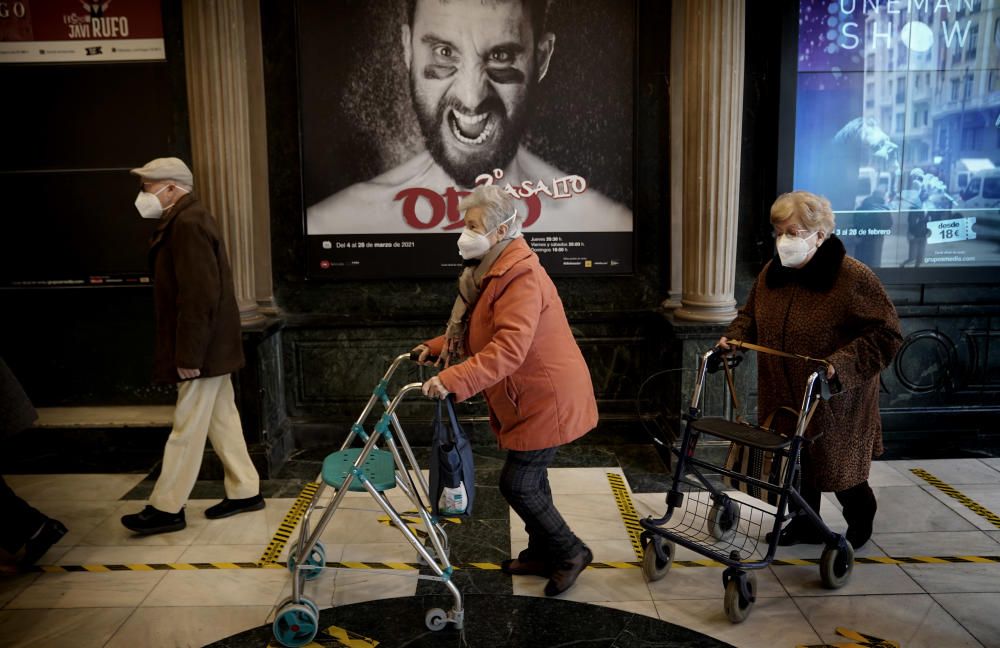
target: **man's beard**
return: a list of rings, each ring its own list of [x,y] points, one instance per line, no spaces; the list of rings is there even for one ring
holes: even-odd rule
[[[534,84],[530,84],[520,107],[513,108],[513,114],[509,116],[503,103],[499,96],[493,93],[477,106],[470,109],[457,100],[446,95],[441,98],[434,112],[429,114],[420,103],[412,74],[410,84],[412,102],[427,148],[435,162],[461,187],[472,188],[478,175],[492,173],[494,169],[504,169],[514,157],[528,120],[530,101]],[[461,159],[449,158],[449,150],[444,137],[454,137],[443,132],[445,124],[449,130],[456,127],[446,121],[452,119],[450,113],[451,109],[464,114],[477,114],[488,113],[498,129],[498,139],[474,153],[460,153]]]

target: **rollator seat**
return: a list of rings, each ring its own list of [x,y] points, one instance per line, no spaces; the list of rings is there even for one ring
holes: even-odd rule
[[[743,445],[765,450],[776,450],[786,448],[791,443],[791,438],[770,430],[721,418],[701,418],[690,423],[693,429]]]
[[[379,493],[396,488],[395,469],[395,462],[390,452],[374,448],[371,452],[362,466],[362,470],[365,476]],[[354,469],[354,465],[361,453],[362,448],[353,448],[332,453],[324,459],[322,471],[322,479],[328,485],[337,489],[341,488],[348,474]],[[354,491],[365,492],[366,490],[361,480],[355,476],[349,486],[348,491]]]

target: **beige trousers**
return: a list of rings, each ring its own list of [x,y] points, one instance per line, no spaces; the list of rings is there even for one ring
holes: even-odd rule
[[[225,474],[224,485],[226,496],[231,499],[245,499],[259,494],[259,478],[248,454],[230,376],[224,375],[186,381],[178,384],[178,396],[174,416],[173,429],[166,443],[161,472],[149,500],[150,505],[161,511],[172,513],[180,511],[190,495],[200,470],[207,437],[223,464]]]

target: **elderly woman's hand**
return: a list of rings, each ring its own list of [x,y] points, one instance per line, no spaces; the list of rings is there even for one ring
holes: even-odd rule
[[[415,361],[419,364],[429,366],[433,366],[434,363],[428,361],[430,354],[430,348],[423,344],[415,346],[411,351],[411,356],[415,354],[419,355]]]
[[[432,398],[442,399],[446,398],[449,393],[449,391],[443,384],[438,376],[434,376],[423,383],[422,390],[425,395]]]
[[[827,364],[826,374],[826,378],[829,380],[833,378],[836,372],[835,367],[831,364]]]
[[[728,337],[723,336],[718,340],[717,345],[720,349],[728,351],[730,348],[728,344]]]

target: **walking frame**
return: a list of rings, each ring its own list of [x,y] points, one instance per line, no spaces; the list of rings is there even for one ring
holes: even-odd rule
[[[430,568],[435,575],[420,574],[417,578],[444,583],[453,600],[451,609],[432,608],[426,612],[425,624],[431,631],[442,630],[449,622],[461,630],[464,620],[463,596],[451,579],[453,568],[449,561],[448,537],[439,519],[432,515],[428,486],[396,414],[397,409],[406,396],[421,391],[422,382],[404,384],[390,399],[389,383],[394,374],[402,364],[417,357],[408,353],[397,356],[374,389],[363,411],[354,423],[340,450],[327,456],[324,462],[319,484],[301,521],[302,529],[294,547],[288,554],[288,567],[292,575],[292,594],[278,609],[273,625],[274,635],[279,642],[288,647],[304,646],[310,643],[318,631],[318,606],[303,594],[304,583],[319,576],[326,564],[325,549],[320,537],[349,491],[368,493],[417,552],[418,560]],[[409,527],[384,493],[398,486],[409,499],[429,540],[429,546]],[[365,428],[365,422],[378,404],[385,408],[369,435]],[[325,506],[318,503],[326,487],[334,488],[333,500]],[[322,509],[322,514],[314,526],[309,525],[313,514]],[[359,439],[365,443],[362,447],[350,447]]]
[[[854,560],[853,549],[843,536],[831,530],[799,494],[800,459],[803,446],[819,437],[806,438],[806,431],[820,401],[832,397],[826,375],[829,364],[823,360],[793,354],[737,340],[729,340],[730,350],[714,348],[702,354],[688,412],[683,415],[683,435],[671,452],[677,459],[671,487],[666,497],[667,512],[659,519],[651,516],[639,521],[644,530],[641,537],[644,549],[643,570],[649,582],[665,578],[670,568],[679,545],[727,566],[723,573],[724,604],[727,617],[736,624],[748,617],[756,598],[756,578],[753,570],[766,568],[773,561],[783,523],[788,517],[789,506],[812,522],[823,538],[825,546],[819,566],[823,585],[834,590],[849,582]],[[790,410],[796,415],[794,434],[787,436],[770,427],[770,419],[760,426],[718,417],[703,417],[700,406],[707,375],[724,369],[733,402],[738,406],[732,372],[743,358],[733,352],[745,349],[819,365],[807,378],[799,411]],[[730,442],[730,454],[721,465],[705,457],[714,449],[705,443],[700,454],[698,444],[703,436]],[[743,459],[737,463],[730,460],[735,456]]]

